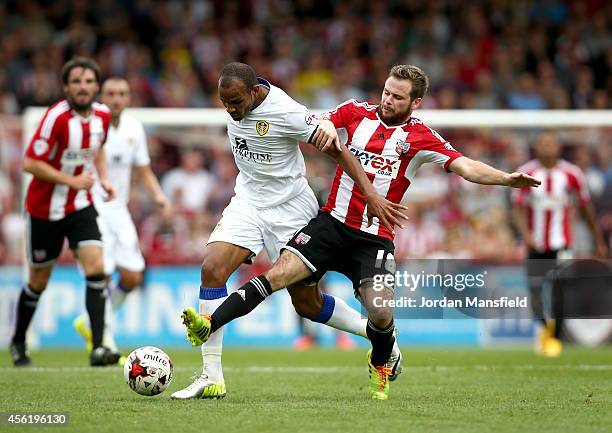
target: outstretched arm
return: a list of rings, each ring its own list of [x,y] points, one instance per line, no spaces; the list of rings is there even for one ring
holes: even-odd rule
[[[517,188],[532,187],[537,187],[541,184],[540,180],[521,172],[507,173],[494,168],[485,163],[471,159],[467,157],[462,156],[457,158],[450,164],[449,169],[470,182],[487,185],[499,185]]]

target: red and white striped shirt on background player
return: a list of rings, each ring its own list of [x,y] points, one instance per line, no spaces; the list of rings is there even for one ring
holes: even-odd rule
[[[422,123],[419,119],[412,117],[404,124],[396,126],[387,126],[376,113],[377,106],[350,100],[340,105],[333,111],[317,117],[326,118],[333,122],[337,129],[345,129],[348,136],[347,146],[361,164],[377,192],[392,202],[399,203],[420,165],[429,162],[440,164],[446,169],[453,160],[462,155],[436,132]],[[393,240],[393,234],[377,221],[372,226],[367,227],[366,201],[361,190],[342,169],[338,166],[327,203],[322,209],[350,227]]]
[[[26,157],[46,162],[58,170],[70,175],[79,175],[85,172],[94,172],[93,161],[96,153],[105,142],[111,118],[110,110],[105,105],[93,102],[90,117],[84,118],[71,109],[68,101],[63,100],[49,107],[43,118],[26,151]],[[64,184],[56,184],[34,177],[28,188],[26,198],[26,209],[32,217],[45,220],[57,221],[72,213],[93,204],[92,197],[89,191],[73,189]]]
[[[517,169],[542,181],[540,188],[524,188],[513,191],[513,204],[527,207],[528,229],[539,252],[562,250],[571,247],[572,239],[571,215],[570,213],[572,192],[576,195],[581,206],[588,203],[590,198],[585,178],[580,168],[564,160],[559,160],[553,168],[549,169],[542,166],[538,160],[532,160]]]

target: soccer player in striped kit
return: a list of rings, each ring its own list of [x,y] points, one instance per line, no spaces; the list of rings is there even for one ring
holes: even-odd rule
[[[560,338],[562,330],[562,296],[558,293],[553,294],[552,311],[552,320],[546,320],[542,300],[542,289],[548,273],[555,268],[557,261],[571,258],[572,234],[572,198],[575,197],[581,215],[587,223],[593,238],[596,256],[605,257],[607,253],[607,248],[597,222],[584,175],[580,168],[560,158],[561,145],[555,133],[551,131],[544,131],[537,137],[535,145],[535,158],[521,166],[518,170],[523,171],[541,180],[543,185],[537,189],[526,188],[514,191],[513,198],[513,214],[514,220],[528,248],[527,275],[533,313],[543,324],[536,341],[536,352],[551,357],[559,356],[562,349]]]
[[[395,340],[392,309],[387,302],[393,299],[393,284],[395,272],[394,247],[394,230],[370,218],[366,204],[367,192],[354,182],[342,168],[338,167],[327,203],[318,214],[288,242],[274,266],[264,274],[254,278],[228,297],[210,317],[198,316],[192,308],[185,309],[182,316],[188,332],[188,338],[195,344],[205,342],[211,334],[233,319],[247,314],[272,293],[299,281],[309,280],[318,281],[328,269],[342,273],[352,281],[355,294],[368,312],[367,335],[372,345],[368,358],[370,377],[370,398],[384,400],[389,396],[389,379],[392,370],[389,360]],[[408,65],[397,65],[392,68],[383,88],[380,106],[348,100],[321,118],[330,120],[346,141],[346,146],[329,147],[325,144],[321,150],[333,153],[351,152],[361,164],[376,193],[395,203],[399,203],[421,164],[429,162],[436,163],[474,183],[518,187],[538,186],[539,180],[523,173],[505,173],[483,163],[463,156],[436,132],[411,115],[419,106],[428,86],[427,76],[419,67]]]
[[[93,350],[90,354],[90,365],[97,366],[115,364],[119,356],[102,345],[104,321],[106,283],[104,273],[101,235],[96,221],[97,215],[90,190],[94,184],[94,170],[96,170],[107,201],[114,198],[116,192],[106,176],[104,145],[112,115],[105,105],[94,102],[100,83],[100,70],[97,64],[89,58],[75,57],[63,66],[61,76],[64,87],[65,98],[50,107],[45,114],[26,151],[23,166],[24,171],[34,175],[25,196],[26,218],[26,245],[29,264],[29,277],[18,299],[15,329],[10,346],[11,355],[15,366],[26,366],[32,364],[27,350],[25,336],[40,297],[46,288],[56,260],[60,255],[65,237],[84,271],[86,282],[86,308],[91,322]]]

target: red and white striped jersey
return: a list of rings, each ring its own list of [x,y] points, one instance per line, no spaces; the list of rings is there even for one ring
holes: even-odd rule
[[[340,105],[333,111],[320,116],[333,122],[337,129],[344,129],[348,137],[346,144],[348,148],[357,158],[378,193],[393,202],[399,203],[415,175],[417,170],[423,163],[432,162],[442,165],[447,169],[451,162],[462,155],[436,132],[422,123],[419,119],[412,117],[404,124],[396,126],[388,126],[378,117],[377,106],[350,100]],[[327,204],[321,209],[348,226],[393,240],[393,234],[377,221],[367,228],[366,201],[361,190],[342,169],[338,166]]]
[[[26,151],[27,157],[45,162],[58,170],[71,175],[79,175],[85,172],[94,172],[93,162],[96,152],[105,142],[111,118],[110,110],[105,105],[94,102],[89,117],[84,118],[72,110],[67,100],[63,100],[49,107],[43,118]],[[64,184],[56,184],[34,177],[29,185],[26,197],[26,210],[35,218],[53,221],[59,220],[72,213],[93,204],[92,197],[89,191],[73,189]]]
[[[539,179],[542,183],[539,188],[524,188],[513,191],[513,204],[526,207],[528,220],[528,229],[536,245],[538,251],[553,251],[571,247],[572,239],[571,219],[570,212],[572,194],[576,195],[577,199],[581,205],[586,204],[590,199],[585,178],[580,168],[564,160],[559,160],[554,168],[548,169],[542,166],[538,160],[532,160],[517,169]]]

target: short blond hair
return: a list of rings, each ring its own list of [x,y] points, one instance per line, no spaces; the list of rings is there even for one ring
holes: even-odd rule
[[[399,64],[392,67],[389,74],[389,77],[393,77],[399,79],[410,80],[412,84],[411,94],[410,95],[413,100],[417,98],[423,98],[429,86],[429,80],[425,72],[419,67],[412,65]]]

